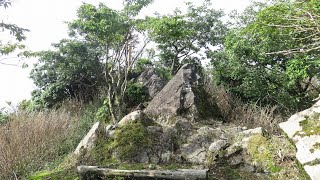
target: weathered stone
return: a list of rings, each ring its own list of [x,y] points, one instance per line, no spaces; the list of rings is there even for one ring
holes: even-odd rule
[[[225,157],[231,157],[229,156],[233,155],[238,152],[242,150],[242,147],[240,143],[235,143],[233,144],[227,148],[226,149]]]
[[[85,137],[84,137],[78,145],[74,152],[76,154],[80,154],[81,150],[84,149],[89,150],[93,148],[94,146],[94,141],[96,140],[97,136],[97,134],[96,134],[100,124],[100,122],[96,122],[92,127]]]
[[[318,164],[319,165],[309,166],[310,165],[304,166],[304,168],[306,172],[310,177],[312,180],[320,180],[320,165]]]
[[[296,144],[297,151],[296,156],[300,163],[302,164],[309,163],[318,159],[320,159],[320,149],[314,147],[315,144],[320,143],[320,135],[314,135],[310,136],[307,136],[300,139]],[[320,169],[319,170],[320,172]]]
[[[233,156],[232,157],[228,159],[228,164],[233,166],[241,164],[243,161],[243,156],[241,154],[237,154],[239,155]]]
[[[196,132],[196,133],[191,136],[187,139],[187,143],[182,145],[181,150],[181,155],[188,161],[192,163],[195,163],[200,164],[204,163],[206,159],[206,155],[209,147],[214,141],[218,140],[217,138],[222,134],[221,129],[218,128],[216,129],[211,128],[207,126],[203,126],[205,127],[200,127]]]
[[[181,153],[186,160],[188,160],[188,162],[202,164],[206,159],[206,155],[207,149],[205,147],[201,147],[200,144],[184,144],[181,148]]]
[[[227,141],[225,140],[220,140],[216,141],[209,146],[209,151],[212,152],[217,152],[226,147],[227,143]]]
[[[132,122],[139,121],[143,122],[142,123],[142,124],[147,125],[152,124],[152,120],[151,120],[140,110],[136,110],[138,111],[134,111],[130,113],[124,117],[119,121],[117,125],[121,127],[122,126]]]
[[[306,117],[312,116],[313,114],[318,113],[319,113],[320,109],[320,101],[318,101],[315,105],[310,108],[303,111],[297,113],[291,116],[288,120],[288,121],[280,123],[279,125],[282,130],[286,133],[289,138],[293,138],[296,133],[300,131],[302,131],[302,127],[300,126],[300,122],[306,119]]]
[[[115,126],[111,125],[109,125],[105,128],[106,132],[106,137],[111,138],[113,137],[115,130]]]
[[[160,77],[157,72],[156,72],[154,68],[148,68],[138,77],[137,82],[141,83],[148,88],[149,97],[154,98],[157,93],[160,92],[167,83],[167,81]]]
[[[289,138],[294,142],[297,149],[296,157],[301,164],[304,165],[304,169],[311,179],[316,180],[320,179],[320,150],[319,146],[320,142],[320,133],[316,132],[313,133],[314,130],[306,130],[303,126],[304,123],[301,124],[302,121],[320,121],[320,119],[313,119],[314,116],[318,118],[320,111],[320,100],[316,103],[310,108],[292,115],[287,121],[279,124],[280,128],[284,131]],[[308,118],[311,117],[311,119]]]
[[[194,122],[201,115],[202,109],[204,112],[204,108],[211,108],[217,105],[215,104],[211,104],[207,102],[208,97],[201,91],[201,83],[199,82],[200,76],[198,75],[195,67],[189,64],[185,64],[177,73],[166,85],[152,100],[144,111],[147,115],[154,118],[158,122],[165,124],[172,124],[176,121],[175,117],[182,116]],[[215,111],[207,110],[208,113],[213,116],[219,114],[217,107]]]

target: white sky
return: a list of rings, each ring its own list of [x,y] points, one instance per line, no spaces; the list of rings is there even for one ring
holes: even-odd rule
[[[0,8],[0,20],[4,20],[6,22],[14,23],[21,27],[29,29],[31,31],[26,34],[28,39],[24,42],[30,50],[36,51],[43,50],[50,48],[51,43],[57,42],[61,39],[67,37],[67,26],[64,22],[69,21],[76,18],[76,10],[83,2],[96,4],[100,1],[96,0],[17,0],[13,0],[12,6],[7,9]],[[5,101],[10,101],[15,104],[21,100],[30,98],[30,93],[35,87],[29,77],[28,79],[31,66],[27,69],[22,69],[18,67],[1,65],[0,63],[0,107],[5,106]],[[143,10],[141,15],[151,15],[158,11],[161,14],[171,13],[175,8],[183,6],[186,0],[154,0],[154,3]],[[249,5],[249,0],[212,0],[214,9],[224,9],[226,13],[227,13],[234,9],[242,10]],[[100,0],[110,7],[118,9],[121,7],[121,0]],[[204,0],[187,0],[196,4],[201,4]],[[7,35],[0,33],[0,39],[5,39]],[[18,63],[17,60],[12,59],[7,63]],[[31,64],[36,60],[23,60]]]

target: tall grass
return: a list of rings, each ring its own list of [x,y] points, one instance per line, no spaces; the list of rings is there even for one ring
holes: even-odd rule
[[[30,113],[22,112],[12,115],[7,123],[0,126],[0,179],[7,179],[26,178],[29,174],[47,167],[52,163],[59,161],[67,154],[73,151],[94,120],[91,110],[86,111],[82,103],[74,102],[69,102],[57,110]]]

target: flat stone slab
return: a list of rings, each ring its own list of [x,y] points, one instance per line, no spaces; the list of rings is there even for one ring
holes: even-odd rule
[[[311,163],[314,161],[318,159],[320,159],[320,149],[315,148],[314,146],[316,143],[320,143],[320,135],[311,135],[313,136],[308,136],[304,137],[297,141],[296,145],[295,143],[297,150],[296,157],[302,165],[303,164]],[[319,170],[320,172],[320,169]]]
[[[297,149],[296,157],[299,162],[303,165],[304,169],[309,176],[313,180],[320,180],[320,147],[319,149],[320,141],[320,134],[315,133],[310,135],[303,131],[303,127],[300,124],[301,121],[307,120],[307,117],[312,117],[315,115],[320,113],[320,101],[319,101],[310,108],[292,115],[287,121],[279,124],[280,127],[285,133],[292,142],[294,142]],[[317,120],[316,118],[312,121]]]
[[[312,180],[320,180],[320,165],[311,166],[307,165],[308,166],[304,166],[304,168],[305,170]]]

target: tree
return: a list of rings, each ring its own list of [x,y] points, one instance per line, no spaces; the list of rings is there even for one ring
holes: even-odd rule
[[[141,55],[148,41],[146,39],[142,44],[142,48],[138,48],[139,38],[138,39],[139,29],[139,24],[143,21],[134,19],[141,9],[151,3],[151,0],[126,0],[124,3],[124,9],[120,11],[113,10],[103,4],[99,4],[98,8],[89,4],[83,4],[79,9],[77,14],[79,18],[69,23],[71,31],[70,35],[79,36],[89,41],[97,42],[103,55],[101,60],[104,64],[104,75],[106,86],[106,94],[108,98],[109,108],[110,114],[113,121],[115,123],[122,118],[124,109],[124,99],[128,81],[128,76],[135,62]]]
[[[75,98],[83,100],[85,102],[91,100],[95,97],[99,89],[103,84],[103,67],[100,61],[101,53],[97,44],[92,42],[75,40],[67,40],[65,39],[56,44],[54,44],[55,50],[43,51],[37,53],[39,58],[38,62],[35,65],[31,72],[31,78],[39,89],[33,92],[33,105],[35,108],[40,107],[50,108],[62,102],[67,99],[73,99]]]
[[[305,34],[295,34],[294,29],[284,28],[280,29],[270,24],[282,24],[284,20],[283,16],[285,17],[291,14],[290,3],[284,4],[275,3],[263,8],[258,7],[259,11],[248,13],[241,17],[247,17],[241,22],[247,22],[247,24],[243,24],[239,27],[231,30],[224,43],[224,51],[216,53],[212,53],[212,63],[214,67],[214,76],[218,82],[228,87],[243,99],[248,101],[259,102],[265,104],[275,104],[280,106],[284,109],[296,110],[304,106],[308,106],[318,89],[313,85],[312,81],[319,71],[319,66],[311,62],[315,58],[317,58],[317,53],[301,53],[297,54],[269,53],[292,49],[301,45],[301,42],[296,40],[296,38],[303,38]]]
[[[277,15],[278,20],[271,23],[267,23],[266,25],[273,29],[275,29],[278,31],[285,31],[290,33],[283,33],[283,36],[290,38],[294,43],[296,45],[286,49],[280,49],[277,51],[267,53],[270,54],[285,54],[283,55],[297,54],[318,53],[320,49],[320,42],[319,44],[320,36],[320,2],[316,0],[298,0],[294,1],[284,1],[276,2],[276,4],[269,8],[265,10],[265,13],[273,13]]]
[[[7,59],[6,57],[2,57],[3,55],[7,55],[13,52],[18,49],[22,49],[26,47],[18,42],[20,42],[26,39],[26,37],[24,34],[24,33],[29,31],[28,29],[22,28],[14,24],[4,23],[6,22],[1,22],[0,25],[0,32],[4,32],[9,31],[10,35],[14,36],[15,40],[17,41],[19,41],[14,43],[9,41],[10,42],[2,42],[4,41],[0,40],[0,64],[7,64],[2,62],[2,61]],[[0,0],[0,7],[8,8],[11,4],[11,0]],[[28,52],[26,51],[21,54],[28,55]]]
[[[200,58],[204,58],[203,56],[199,58],[198,52],[203,48],[207,50],[214,46],[221,44],[227,29],[221,20],[224,12],[211,9],[209,9],[210,1],[206,1],[201,7],[196,7],[189,3],[188,4],[189,6],[186,15],[177,9],[173,15],[160,16],[156,18],[150,18],[149,22],[149,34],[152,40],[157,43],[157,46],[160,52],[160,59],[164,65],[170,67],[171,71],[171,75],[174,75],[181,65],[188,62],[199,63]]]

